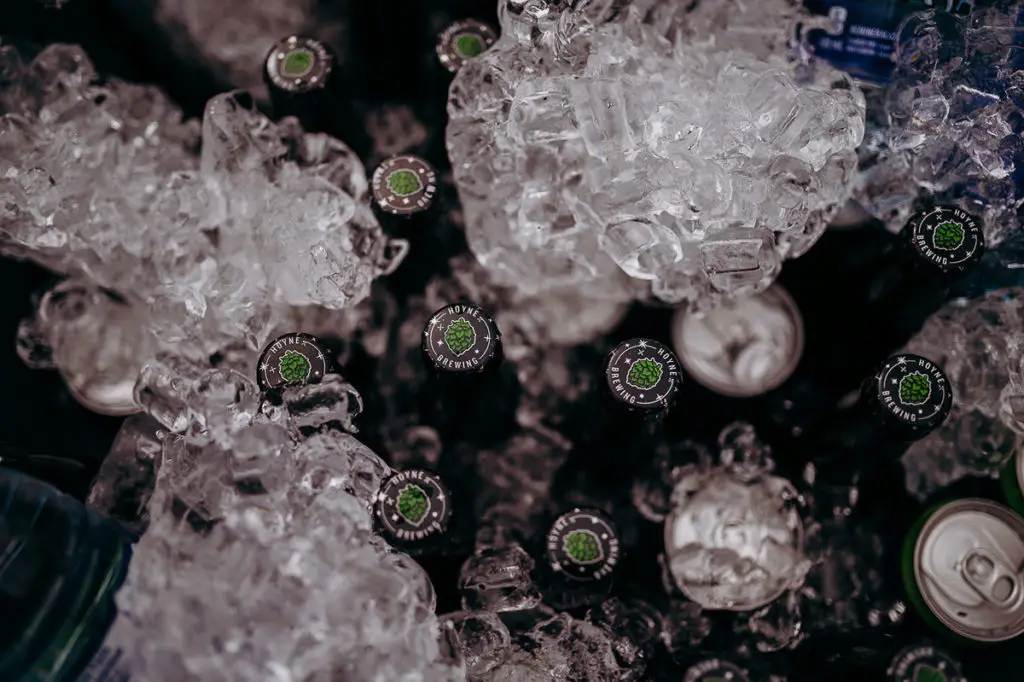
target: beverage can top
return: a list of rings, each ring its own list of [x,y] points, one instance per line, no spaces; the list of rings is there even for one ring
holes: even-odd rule
[[[952,406],[953,396],[948,378],[937,364],[919,355],[904,353],[889,358],[875,374],[868,388],[868,397],[889,421],[908,428],[922,436],[940,426],[948,416]]]
[[[618,564],[620,553],[619,533],[612,519],[601,510],[590,508],[574,508],[558,517],[548,532],[546,539],[546,556],[551,569],[574,581],[597,581],[612,576]]]
[[[942,626],[960,637],[979,642],[1001,642],[1024,633],[1024,577],[1019,569],[1024,563],[1024,519],[1002,505],[980,498],[961,499],[944,505],[928,515],[913,543],[913,581],[926,607]]]
[[[257,363],[257,383],[262,390],[290,385],[302,385],[320,382],[330,369],[329,352],[316,337],[306,333],[294,332],[280,336],[265,347]]]
[[[750,682],[749,674],[744,669],[733,663],[719,658],[713,658],[705,660],[690,667],[685,674],[682,682]]]
[[[501,335],[494,319],[480,307],[470,303],[452,303],[435,312],[424,327],[421,346],[424,354],[435,370],[447,373],[463,373],[480,372],[486,369],[499,358]]]
[[[436,48],[439,60],[448,71],[455,73],[464,65],[467,60],[479,55],[491,47],[497,41],[497,36],[494,30],[488,25],[473,19],[464,19],[453,23],[440,34]]]
[[[442,535],[447,531],[452,512],[452,502],[450,492],[440,476],[433,472],[417,468],[394,473],[383,483],[375,499],[374,511],[378,529],[389,539],[407,543],[414,543]]]
[[[787,292],[776,283],[760,294],[731,301],[703,314],[695,314],[684,308],[678,311],[673,321],[673,345],[686,371],[698,382],[719,394],[731,397],[750,397],[763,394],[781,385],[792,375],[802,357],[804,344],[804,322],[796,304]]]
[[[394,215],[408,216],[425,211],[433,204],[437,191],[437,178],[435,169],[425,160],[418,156],[410,154],[400,154],[384,160],[375,170],[371,179],[371,185],[373,200],[381,210]]]
[[[334,58],[331,52],[320,42],[314,39],[296,36],[290,36],[276,43],[267,56],[265,63],[265,75],[272,85],[287,92],[297,94],[326,87],[330,75],[334,68]]]
[[[963,675],[961,667],[958,662],[945,652],[930,645],[905,647],[894,657],[888,670],[888,679],[892,682],[968,682]]]
[[[613,400],[630,409],[645,412],[667,411],[681,384],[681,376],[677,357],[666,345],[648,338],[634,338],[619,343],[607,354],[604,366],[605,380]]]
[[[965,275],[978,264],[985,250],[985,242],[981,220],[954,206],[937,206],[931,209],[914,214],[904,228],[904,234],[914,254],[922,261],[942,274]]]

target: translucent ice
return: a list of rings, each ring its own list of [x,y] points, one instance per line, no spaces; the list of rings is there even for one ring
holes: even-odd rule
[[[671,4],[582,2],[569,8],[530,0],[501,6],[503,35],[497,44],[458,73],[450,91],[447,142],[465,215],[470,248],[499,282],[536,294],[569,286],[621,301],[651,294],[671,302],[762,291],[776,277],[783,259],[799,256],[811,246],[848,195],[864,125],[863,95],[839,73],[821,65],[807,85],[797,86],[786,58],[775,51],[785,43],[781,21],[755,4],[748,12],[743,3],[721,3],[735,10],[732,30],[724,25],[729,12],[715,13],[703,2],[692,16]],[[783,13],[782,25],[797,15],[792,3],[781,2]],[[705,27],[712,31],[702,43],[691,39]],[[746,41],[755,54],[739,48]]]
[[[0,253],[31,259],[76,279],[47,294],[36,319],[23,330],[25,349],[51,345],[53,361],[81,402],[98,411],[121,414],[134,410],[127,387],[144,364],[161,350],[199,362],[243,344],[251,355],[259,351],[275,327],[292,319],[297,306],[334,309],[350,308],[367,296],[372,279],[393,269],[404,255],[406,243],[387,240],[368,207],[365,169],[350,150],[334,138],[303,133],[293,118],[275,125],[259,113],[244,93],[222,94],[209,101],[202,125],[202,154],[198,157],[199,122],[182,123],[180,113],[158,90],[110,79],[100,83],[81,48],[54,44],[25,66],[11,47],[0,47],[5,78],[0,100]]]
[[[952,302],[930,318],[919,333],[908,343],[907,350],[931,358],[945,370],[954,388],[954,404],[950,416],[940,428],[912,445],[903,458],[908,490],[921,498],[968,474],[992,474],[1024,446],[1024,320],[1022,316],[1022,291],[1018,289],[992,291],[980,299]]]
[[[864,159],[855,194],[856,200],[892,231],[898,231],[916,209],[915,202],[931,194],[937,201],[956,204],[983,219],[987,243],[1003,252],[1002,257],[1018,264],[1024,254],[1018,245],[997,246],[1018,230],[1017,208],[1024,197],[1018,180],[1024,157],[1020,136],[1024,123],[1019,44],[1024,36],[1017,22],[1022,4],[1005,0],[974,11],[968,18],[935,11],[911,15],[900,26],[897,39],[897,65],[891,86],[876,94],[875,108],[883,115],[872,118],[872,148],[861,153]]]
[[[281,410],[255,414],[248,398],[257,390],[251,381],[228,370],[208,370],[191,380],[166,365],[152,376],[176,378],[188,395],[180,435],[155,431],[151,417],[134,416],[121,432],[112,455],[89,497],[94,503],[113,510],[111,491],[122,485],[143,489],[150,482],[136,471],[160,466],[149,508],[149,527],[136,547],[125,585],[118,595],[119,616],[108,636],[108,645],[122,648],[132,677],[158,682],[186,679],[250,682],[322,679],[444,681],[465,679],[450,639],[455,633],[434,618],[435,597],[432,585],[421,567],[372,535],[370,503],[390,469],[373,451],[337,427],[335,416],[347,412],[348,393],[329,390],[312,397],[287,391]],[[153,407],[173,404],[170,379],[149,385],[151,414],[167,421],[173,410]],[[307,432],[289,432],[294,406],[312,401],[323,409],[303,412]]]
[[[689,598],[705,608],[744,611],[760,607],[776,599],[786,591],[800,586],[810,565],[803,552],[804,539],[798,494],[790,482],[767,473],[772,465],[765,452],[757,447],[750,426],[735,425],[726,429],[721,438],[723,466],[711,468],[696,465],[683,472],[672,494],[672,511],[665,523],[666,554],[670,573],[676,585]]]

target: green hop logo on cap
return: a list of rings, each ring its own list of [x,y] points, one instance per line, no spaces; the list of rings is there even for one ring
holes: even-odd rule
[[[451,352],[458,357],[462,355],[472,348],[475,342],[475,333],[471,324],[461,316],[449,324],[445,333],[444,338],[445,343]]]
[[[915,668],[913,682],[948,682],[948,677],[940,670],[930,665],[922,664]]]
[[[484,50],[484,44],[480,37],[474,34],[466,33],[460,35],[455,39],[454,44],[456,50],[463,58],[471,58],[481,54]]]
[[[963,225],[957,222],[948,221],[942,223],[937,226],[933,234],[933,243],[935,248],[942,250],[950,251],[959,247],[963,244],[965,237],[965,231]]]
[[[427,495],[422,489],[417,486],[409,484],[400,493],[397,500],[397,507],[399,514],[414,525],[418,525],[425,515],[429,506]]]
[[[293,383],[302,382],[308,378],[311,370],[311,366],[309,360],[302,354],[293,350],[288,350],[281,357],[279,369],[282,377],[286,382]]]
[[[288,75],[301,75],[308,71],[313,63],[313,56],[308,50],[297,50],[288,53],[285,57],[283,67],[284,73]]]
[[[628,384],[640,389],[646,390],[651,388],[659,382],[662,376],[662,364],[654,360],[647,358],[641,358],[633,363],[628,373],[626,380]]]
[[[899,387],[899,396],[902,403],[909,405],[922,405],[927,401],[931,393],[931,380],[925,374],[918,372],[914,372],[907,375],[900,380]]]
[[[410,170],[402,169],[391,173],[387,178],[387,184],[390,190],[397,196],[408,196],[414,194],[422,189],[422,184],[416,173]]]
[[[596,535],[592,532],[584,530],[574,530],[565,536],[563,543],[564,552],[575,562],[579,564],[590,564],[600,561],[603,557],[600,543]]]

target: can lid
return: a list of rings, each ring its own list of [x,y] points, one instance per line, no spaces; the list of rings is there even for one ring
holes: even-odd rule
[[[887,672],[890,682],[967,682],[963,675],[961,667],[953,658],[943,651],[932,646],[909,646],[901,650],[893,659]]]
[[[677,356],[665,345],[649,338],[634,338],[619,343],[606,356],[604,367],[605,379],[612,399],[626,408],[647,413],[652,413],[668,410],[682,382]]]
[[[423,329],[421,347],[424,354],[435,370],[445,373],[476,373],[484,371],[500,360],[501,334],[494,319],[480,307],[470,303],[452,303],[436,311],[431,317]]]
[[[426,211],[432,204],[437,192],[437,179],[435,170],[427,161],[415,155],[401,154],[385,159],[374,171],[371,181],[373,199],[380,209],[390,214],[407,216]]]
[[[780,285],[775,284],[760,294],[731,301],[701,314],[696,314],[686,308],[680,308],[674,316],[672,334],[673,345],[685,369],[694,380],[719,394],[731,397],[751,397],[771,391],[785,382],[793,373],[802,357],[804,344],[804,323],[796,303]]]
[[[546,539],[546,556],[551,569],[574,581],[598,581],[611,576],[616,569],[620,555],[619,533],[612,519],[602,511],[592,508],[575,508],[558,517],[548,532]]]
[[[689,668],[684,677],[684,682],[751,682],[748,672],[737,665],[722,659],[714,658],[705,660]]]
[[[452,73],[458,72],[467,60],[479,55],[491,47],[497,41],[497,36],[494,30],[488,25],[473,19],[465,19],[456,22],[451,25],[440,34],[436,48],[439,59],[443,66]]]
[[[914,214],[905,226],[903,234],[912,251],[919,260],[943,275],[964,275],[974,268],[980,260],[985,250],[985,242],[981,220],[954,206],[937,206],[931,209]]]
[[[948,378],[938,365],[921,356],[907,353],[890,357],[874,375],[869,385],[868,397],[889,421],[907,429],[920,437],[941,425],[948,416],[952,406],[952,393]]]
[[[1024,577],[1018,568],[1024,564],[1024,520],[1009,509],[989,500],[972,498],[953,501],[939,508],[928,517],[914,543],[913,578],[924,604],[941,625],[957,635],[977,642],[1000,642],[1024,634]]]
[[[314,39],[296,36],[291,36],[277,42],[268,53],[265,63],[265,74],[270,83],[280,89],[293,93],[301,93],[326,87],[330,75],[334,68],[334,56],[321,42]]]
[[[259,359],[257,367],[257,383],[262,390],[291,385],[302,385],[320,382],[329,371],[330,365],[329,352],[316,337],[305,333],[294,332],[280,336],[265,347]]]
[[[416,468],[395,473],[384,481],[375,499],[374,511],[379,531],[389,539],[401,543],[415,543],[442,535],[447,531],[452,513],[452,504],[450,492],[440,476],[429,470]]]

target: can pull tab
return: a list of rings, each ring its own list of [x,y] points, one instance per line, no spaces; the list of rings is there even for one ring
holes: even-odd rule
[[[1003,562],[982,549],[975,549],[966,558],[962,566],[961,571],[964,580],[986,601],[995,606],[1003,606],[1012,601],[1017,597],[1020,591],[1020,578],[1017,573]]]

